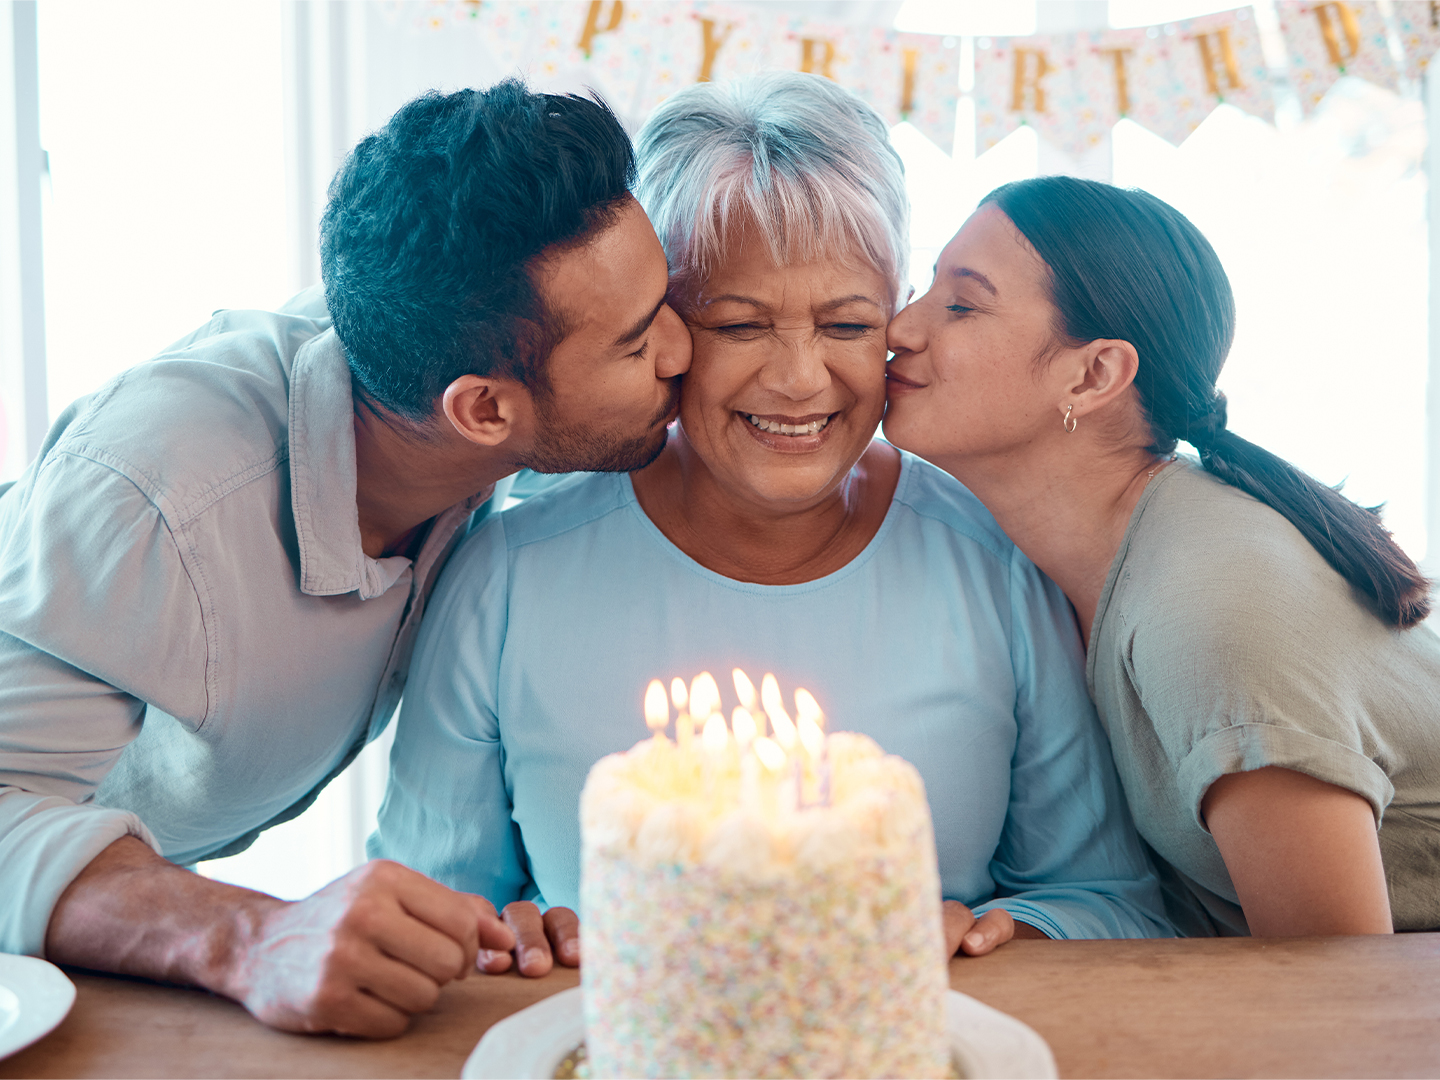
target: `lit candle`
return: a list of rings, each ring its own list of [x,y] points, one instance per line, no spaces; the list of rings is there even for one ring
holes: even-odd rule
[[[754,684],[742,669],[736,668],[732,672],[732,678],[741,706],[748,711],[753,712],[757,703],[757,697]]]
[[[753,758],[759,761],[765,771],[763,778],[757,777],[753,799],[757,812],[768,820],[773,827],[777,818],[781,818],[794,808],[788,799],[780,797],[780,784],[789,764],[788,756],[780,745],[766,736],[759,736],[752,742]]]
[[[814,696],[807,690],[803,688],[798,688],[795,692],[795,701],[798,717],[808,717],[816,722],[819,726],[823,727],[823,712]]]
[[[695,677],[690,686],[689,695],[690,713],[697,723],[704,724],[712,713],[718,710],[721,700],[718,686],[713,676],[706,671]]]
[[[798,736],[816,773],[817,789],[817,802],[821,805],[830,805],[830,766],[828,756],[828,739],[823,730],[824,715],[813,695],[802,687],[795,691]]]
[[[785,752],[776,742],[765,736],[760,736],[753,741],[753,749],[756,756],[768,771],[773,774],[778,774],[784,771],[788,758]]]
[[[749,749],[750,745],[759,733],[757,724],[752,713],[745,706],[738,706],[732,711],[731,727],[735,736],[739,750],[743,754]]]
[[[741,793],[741,804],[753,813],[761,814],[761,806],[757,758],[751,751],[751,745],[759,733],[757,724],[751,712],[745,706],[738,706],[733,710],[731,723],[740,759]]]
[[[687,710],[689,695],[685,682],[680,677],[674,677],[671,682],[671,699],[678,711],[676,722],[677,742],[681,749],[688,749],[693,733],[693,723]]]
[[[788,752],[795,747],[797,739],[796,727],[786,711],[776,678],[772,673],[768,673],[762,678],[761,698],[764,710],[768,718],[777,743]]]
[[[717,712],[711,714],[705,723],[702,733],[702,744],[708,756],[713,760],[717,761],[724,752],[729,740],[729,733],[723,716]]]
[[[824,749],[825,737],[823,730],[823,713],[812,695],[806,689],[796,689],[795,698],[797,713],[796,728],[801,743],[811,759],[819,759]]]
[[[663,684],[658,680],[650,680],[644,699],[644,711],[647,726],[652,733],[657,744],[668,741],[664,733],[669,721],[669,706]]]
[[[706,720],[702,731],[701,740],[704,751],[703,771],[706,797],[712,801],[716,795],[717,777],[724,764],[724,756],[730,740],[729,733],[722,714],[713,711]]]

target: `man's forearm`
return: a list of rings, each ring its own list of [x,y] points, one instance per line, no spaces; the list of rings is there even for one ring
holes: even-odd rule
[[[54,962],[177,983],[196,985],[237,999],[244,994],[236,982],[243,971],[245,950],[258,937],[263,919],[285,903],[264,894],[207,879],[168,862],[135,837],[124,837],[109,846],[81,872],[59,898],[46,933],[46,956]]]
[[[65,890],[51,917],[46,938],[47,955],[57,962],[207,988],[241,1002],[257,1019],[285,1030],[390,1037],[404,1031],[411,1015],[432,1008],[443,984],[474,969],[479,950],[508,952],[516,946],[515,935],[483,898],[456,892],[397,863],[380,859],[361,865],[304,900],[290,902],[210,880],[170,864],[131,836],[109,845]]]

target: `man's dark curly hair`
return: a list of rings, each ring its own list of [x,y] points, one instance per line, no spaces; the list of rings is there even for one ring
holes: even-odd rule
[[[403,106],[382,129],[363,140],[348,156],[332,182],[320,232],[321,267],[327,304],[359,389],[383,407],[414,421],[430,419],[447,384],[468,373],[509,377],[544,392],[546,359],[567,331],[560,313],[548,308],[534,281],[541,255],[585,243],[613,222],[635,179],[631,142],[615,116],[602,102],[577,96],[533,93],[513,78],[487,89],[427,94]]]

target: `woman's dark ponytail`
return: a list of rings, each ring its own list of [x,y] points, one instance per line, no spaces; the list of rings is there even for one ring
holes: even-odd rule
[[[1214,387],[1234,335],[1234,304],[1227,276],[1206,238],[1177,210],[1146,192],[1054,175],[1004,185],[986,197],[1006,214],[1050,268],[1052,297],[1062,322],[1057,331],[1074,343],[1110,338],[1130,341],[1141,356],[1135,386],[1150,423],[1155,454],[1169,454],[1181,438],[1195,447],[1206,470],[1280,512],[1351,585],[1369,598],[1381,617],[1396,627],[1410,628],[1430,613],[1430,583],[1384,528],[1377,510],[1360,506],[1275,455],[1227,430],[1226,397]]]

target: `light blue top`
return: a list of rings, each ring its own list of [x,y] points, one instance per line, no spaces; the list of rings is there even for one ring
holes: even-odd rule
[[[776,673],[786,691],[802,685],[817,694],[831,730],[861,731],[920,769],[932,807],[944,896],[975,906],[991,900],[1055,938],[1170,935],[1159,891],[1126,809],[1109,751],[1086,691],[1078,632],[1065,597],[1005,537],[984,507],[951,477],[907,454],[894,500],[876,536],[850,565],[816,581],[786,587],[739,583],[704,568],[675,547],[641,510],[628,475],[579,475],[491,519],[465,539],[442,575],[422,629],[397,731],[388,792],[370,850],[502,905],[521,897],[576,908],[580,871],[579,793],[592,763],[647,736],[640,705],[648,680],[713,671],[731,708],[730,669]]]

